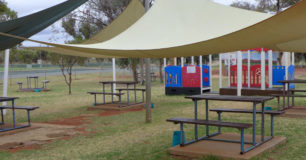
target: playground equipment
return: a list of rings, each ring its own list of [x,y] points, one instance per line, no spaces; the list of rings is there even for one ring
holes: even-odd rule
[[[206,88],[208,92],[209,91],[211,86],[210,79],[210,67],[206,65],[202,65],[202,67],[195,65],[186,65],[182,67],[180,66],[169,66],[165,67],[165,87],[166,95],[173,95],[184,94],[188,95],[197,94],[201,94],[201,85],[202,83],[202,88]],[[202,69],[202,73],[201,72],[201,67]]]
[[[251,50],[241,51],[241,63],[242,61],[241,70],[241,86],[244,94],[249,95],[258,94],[262,94],[266,95],[275,94],[279,91],[282,84],[278,81],[289,79],[287,80],[293,80],[295,68],[294,63],[294,56],[292,56],[292,63],[293,64],[289,65],[289,55],[285,55],[286,66],[277,66],[278,53],[267,49],[256,48]],[[236,53],[228,53],[220,55],[220,65],[222,66],[222,61],[227,69],[228,81],[228,87],[222,87],[222,82],[220,77],[220,94],[236,94],[236,89],[238,85],[238,59]],[[295,88],[294,84],[290,84],[289,88]],[[221,67],[219,72],[222,73],[222,67]],[[268,54],[264,53],[268,52]],[[259,91],[256,93],[254,92]]]

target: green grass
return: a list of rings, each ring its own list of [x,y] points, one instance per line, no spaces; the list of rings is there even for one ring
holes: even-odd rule
[[[193,104],[190,100],[183,98],[185,96],[164,96],[164,86],[158,82],[154,82],[152,88],[152,100],[156,107],[152,111],[153,122],[150,124],[145,124],[145,111],[133,112],[107,117],[93,117],[87,129],[97,132],[89,136],[78,136],[70,140],[58,140],[52,143],[43,145],[42,149],[34,150],[26,150],[15,153],[0,152],[0,159],[25,160],[37,159],[38,160],[94,160],[113,159],[136,160],[151,159],[155,160],[164,159],[176,159],[168,154],[167,150],[171,145],[173,131],[178,130],[180,126],[165,122],[165,119],[177,116],[182,117],[193,117]],[[78,79],[73,81],[73,95],[67,95],[67,89],[61,76],[46,77],[51,81],[49,87],[53,90],[49,92],[33,93],[26,93],[16,92],[18,87],[16,82],[25,79],[14,79],[11,84],[9,92],[9,96],[16,96],[20,97],[16,103],[21,105],[35,105],[40,106],[40,109],[34,111],[32,115],[34,122],[42,122],[75,116],[83,114],[93,113],[85,110],[93,103],[93,97],[85,93],[89,91],[102,89],[97,82],[101,80],[111,80],[111,73],[101,75],[97,74],[90,74],[78,76]],[[275,122],[275,136],[287,136],[287,144],[279,147],[255,159],[294,159],[298,160],[306,158],[306,119],[297,119],[276,117]],[[248,114],[223,114],[223,119],[238,122],[250,122],[251,118]],[[242,107],[251,105],[247,103],[235,103],[235,106],[222,102],[210,102],[211,107]],[[187,138],[191,138],[193,134],[193,127],[190,125],[185,125]],[[124,80],[128,80],[132,78],[125,73],[120,73],[117,79]],[[199,111],[199,115],[204,117],[205,113],[204,108],[204,103],[200,102]],[[238,133],[238,130],[224,127],[223,132],[234,132]],[[18,121],[24,121],[26,117],[18,111]],[[306,105],[305,101],[300,99],[296,100],[296,105]],[[208,156],[200,159],[216,160],[217,158],[213,156]],[[218,78],[213,78],[214,86],[218,85]],[[205,127],[200,127],[200,134],[205,133]],[[211,112],[210,117],[215,120],[217,115]],[[268,105],[276,106],[276,101],[271,101]],[[269,123],[267,123],[266,130],[269,131]],[[257,134],[260,134],[259,125],[257,129]],[[247,130],[246,133],[250,134],[252,130]],[[9,113],[6,118],[11,118]],[[258,124],[261,118],[258,116]],[[211,130],[216,130],[212,126]],[[219,90],[217,87],[213,90]],[[306,88],[306,86],[297,86],[302,87]]]

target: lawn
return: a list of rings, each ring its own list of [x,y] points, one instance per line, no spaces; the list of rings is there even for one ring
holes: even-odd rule
[[[43,145],[41,149],[33,150],[24,150],[16,153],[0,152],[0,159],[24,160],[30,160],[34,159],[41,160],[76,160],[131,159],[135,160],[152,159],[176,159],[167,153],[167,149],[171,146],[173,131],[178,130],[180,126],[164,121],[168,118],[179,116],[180,117],[193,117],[193,104],[191,100],[185,99],[181,96],[164,96],[164,86],[158,82],[153,82],[152,87],[152,100],[155,106],[152,112],[153,121],[150,125],[145,123],[145,111],[132,112],[106,117],[91,117],[91,123],[87,127],[87,131],[93,131],[93,134],[77,136],[69,140],[60,140],[47,144]],[[40,106],[40,109],[34,111],[32,117],[34,122],[44,122],[86,114],[97,112],[98,111],[87,111],[87,108],[91,106],[93,102],[93,97],[85,93],[88,91],[93,91],[101,89],[97,81],[103,80],[111,80],[111,73],[105,74],[90,74],[78,75],[76,80],[73,81],[72,95],[67,95],[68,90],[61,76],[51,76],[46,78],[51,81],[50,86],[51,92],[31,93],[26,93],[16,92],[18,88],[16,81],[25,81],[25,79],[12,79],[8,95],[20,97],[16,102],[17,105],[35,105]],[[297,160],[306,159],[306,119],[298,119],[278,117],[275,120],[275,136],[287,136],[287,143],[255,159],[295,159]],[[249,122],[251,119],[250,115],[240,114],[223,114],[223,119],[238,122]],[[222,102],[211,102],[212,108],[217,107],[239,107],[247,105],[251,106],[246,103],[236,103],[230,106],[226,103]],[[127,73],[118,73],[118,80],[131,80],[131,76]],[[188,139],[193,135],[193,127],[186,125],[185,131]],[[205,113],[204,108],[204,103],[200,101],[199,115],[204,117]],[[26,117],[23,113],[18,112],[18,121],[24,121]],[[234,132],[238,133],[238,130],[224,127],[223,132]],[[302,105],[306,106],[305,100],[297,99],[296,105]],[[213,78],[213,86],[218,86],[218,78]],[[266,105],[276,107],[276,101],[274,100]],[[210,156],[199,159],[217,159],[216,157]],[[216,119],[217,115],[211,112],[211,118]],[[200,127],[200,132],[205,133],[205,127]],[[267,123],[266,130],[269,130],[269,123]],[[9,113],[5,118],[11,118]],[[259,134],[259,125],[256,132]],[[250,134],[252,130],[245,131]],[[260,122],[259,114],[257,121]],[[298,87],[306,87],[298,85]]]

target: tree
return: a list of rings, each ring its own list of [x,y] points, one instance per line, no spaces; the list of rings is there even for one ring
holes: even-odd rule
[[[68,87],[68,94],[71,95],[72,93],[72,69],[76,64],[83,65],[85,61],[86,58],[80,57],[69,56],[56,54],[57,53],[50,53],[49,55],[49,59],[53,65],[58,65],[60,68],[66,84]]]
[[[131,58],[127,59],[129,58],[120,58],[122,59],[118,59],[118,63],[116,64],[118,64],[120,68],[131,68],[133,73],[133,80],[136,82],[138,82],[137,70],[137,66],[139,63],[139,59]]]
[[[9,8],[8,8],[7,4],[4,0],[0,0],[0,22],[1,22],[17,18],[17,12],[14,11]]]

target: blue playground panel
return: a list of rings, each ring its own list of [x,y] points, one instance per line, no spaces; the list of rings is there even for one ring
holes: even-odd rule
[[[273,66],[273,85],[284,85],[281,83],[279,83],[277,82],[285,79],[285,66]],[[295,78],[294,75],[295,70],[295,66],[291,65],[288,68],[288,78],[289,80],[293,80]],[[295,84],[290,84],[289,88],[291,89],[295,87]]]
[[[277,82],[285,79],[285,66],[273,66],[273,85],[284,85],[281,83],[279,83]]]
[[[293,80],[296,78],[294,77],[295,67],[292,65],[290,65],[288,68],[288,80]],[[293,83],[289,85],[290,90],[291,89],[295,88],[295,84]]]
[[[207,65],[203,65],[202,68],[202,79],[203,83],[202,81],[203,87],[209,87],[210,85],[210,67]]]
[[[178,66],[169,66],[165,68],[165,86],[168,87],[182,87],[182,68]]]

